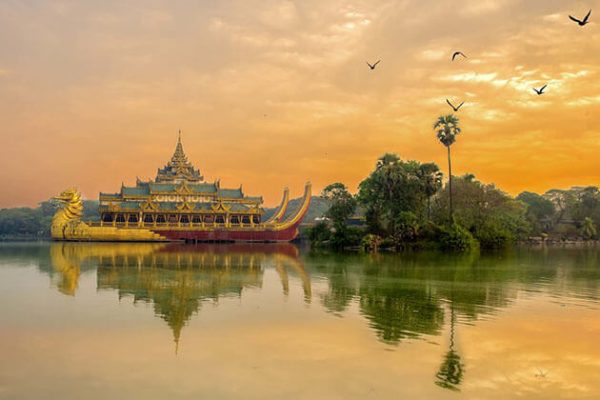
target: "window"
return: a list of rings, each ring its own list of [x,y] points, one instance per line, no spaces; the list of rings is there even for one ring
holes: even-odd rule
[[[192,222],[196,224],[197,223],[201,223],[201,216],[199,215],[193,215],[192,218]]]
[[[259,224],[260,222],[260,216],[256,215],[253,215],[252,218],[253,223],[255,224]]]
[[[240,222],[240,220],[238,216],[236,215],[232,215],[234,216],[230,216],[230,220],[231,224],[233,224],[238,225]]]
[[[137,223],[138,221],[138,215],[136,214],[130,214],[128,220],[129,223]]]
[[[178,216],[174,214],[170,214],[172,215],[169,215],[168,219],[169,223],[177,223],[178,221]]]
[[[117,214],[116,218],[116,222],[119,223],[123,223],[125,222],[125,218],[123,214]]]
[[[225,217],[222,215],[217,215],[215,219],[215,222],[218,224],[224,224],[225,222]]]
[[[189,224],[190,221],[189,216],[184,214],[180,216],[180,222],[182,223]]]
[[[213,223],[214,221],[214,216],[212,215],[205,215],[204,218],[204,222],[207,223]]]
[[[154,216],[151,214],[145,214],[143,218],[143,222],[146,223],[153,223],[154,221]]]
[[[112,214],[105,213],[107,214],[103,214],[102,221],[105,222],[111,222],[113,221],[113,217]]]
[[[250,222],[250,217],[246,215],[244,216],[242,216],[242,222],[245,224],[249,224]]]
[[[165,223],[166,221],[165,215],[159,214],[161,215],[157,215],[156,220],[157,223]]]

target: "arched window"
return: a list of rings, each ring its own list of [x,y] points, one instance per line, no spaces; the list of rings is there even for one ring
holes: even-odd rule
[[[247,224],[251,223],[250,222],[250,217],[246,215],[242,216],[242,223]]]
[[[117,214],[116,218],[116,222],[119,223],[123,223],[125,222],[125,218],[123,214]]]
[[[180,216],[180,222],[182,223],[189,224],[190,220],[188,215],[185,214]]]
[[[192,216],[192,222],[196,224],[197,223],[201,223],[201,216],[196,214]]]
[[[151,214],[145,214],[143,218],[143,222],[146,223],[153,223],[154,221],[154,216]]]
[[[218,224],[223,224],[225,223],[225,219],[224,215],[217,215],[215,218],[215,222]]]
[[[178,216],[175,214],[170,214],[168,218],[169,223],[177,223],[178,221]]]
[[[138,215],[136,214],[130,214],[128,220],[129,223],[137,223],[138,221]]]
[[[252,218],[253,223],[255,224],[259,224],[260,222],[260,216],[258,215],[253,215]]]
[[[231,215],[233,216],[230,216],[230,220],[231,224],[238,225],[239,225],[240,221],[240,220],[239,216],[235,215]]]
[[[213,223],[214,221],[214,215],[205,215],[204,218],[204,222],[207,223]]]
[[[105,213],[104,215],[103,213],[102,221],[105,222],[112,222],[113,220],[113,215],[109,213]]]
[[[156,221],[158,223],[166,223],[166,220],[165,215],[161,214],[159,214],[158,216],[157,214]]]

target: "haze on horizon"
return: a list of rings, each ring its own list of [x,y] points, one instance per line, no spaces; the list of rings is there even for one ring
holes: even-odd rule
[[[26,2],[9,0],[0,3],[0,161],[0,207],[33,205],[74,185],[88,198],[97,198],[98,192],[118,192],[122,182],[133,185],[137,176],[151,179],[172,155],[180,128],[187,156],[209,181],[220,178],[224,187],[243,187],[247,195],[264,195],[267,207],[278,202],[283,187],[290,186],[292,196],[300,195],[305,181],[312,180],[315,193],[331,182],[342,181],[353,191],[374,167],[377,158],[388,151],[398,153],[402,158],[436,162],[446,174],[446,154],[431,128],[437,116],[451,112],[444,100],[467,101],[458,114],[464,130],[453,147],[453,168],[456,175],[468,172],[511,193],[529,190],[540,192],[553,188],[599,184],[600,107],[600,1],[549,0],[377,1],[306,1],[238,0],[215,2],[179,1]],[[591,24],[581,28],[568,19],[569,14],[582,17],[592,8]],[[470,58],[450,62],[450,55],[459,49]],[[372,72],[364,62],[383,60]],[[543,97],[531,90],[549,84]]]

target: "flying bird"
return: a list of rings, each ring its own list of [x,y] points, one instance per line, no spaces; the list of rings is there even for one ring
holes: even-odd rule
[[[545,89],[547,86],[547,84],[545,85],[539,89],[533,88],[533,90],[538,94],[536,95],[541,95],[543,94]]]
[[[370,69],[373,70],[374,70],[377,65],[382,61],[380,60],[379,60],[373,64],[370,64],[368,61],[366,62]]]
[[[586,16],[585,16],[583,20],[580,20],[570,15],[569,16],[570,19],[575,22],[578,23],[579,26],[585,26],[588,22],[589,24],[589,18],[591,14],[592,10],[590,9]]]
[[[454,61],[459,55],[465,58],[467,58],[467,56],[463,53],[461,51],[457,51],[453,53],[452,57],[452,61]]]
[[[458,112],[460,108],[461,108],[464,103],[464,101],[458,105],[456,108],[447,98],[446,100],[447,104],[455,111],[453,112]]]

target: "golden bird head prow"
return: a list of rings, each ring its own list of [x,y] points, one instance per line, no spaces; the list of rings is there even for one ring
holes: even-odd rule
[[[80,198],[80,195],[76,188],[71,188],[64,190],[60,195],[52,197],[54,198],[53,199],[63,202],[70,202],[75,199]]]

